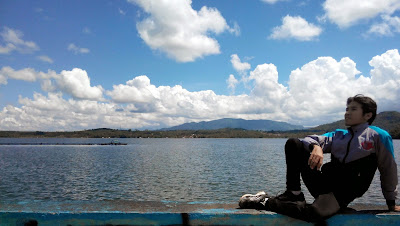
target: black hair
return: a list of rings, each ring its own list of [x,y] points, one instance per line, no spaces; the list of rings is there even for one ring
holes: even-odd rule
[[[363,95],[361,94],[359,94],[353,97],[349,97],[347,100],[347,105],[354,101],[362,105],[363,115],[364,115],[367,113],[372,113],[372,117],[368,120],[370,126],[375,119],[377,114],[377,105],[375,101],[371,98]]]

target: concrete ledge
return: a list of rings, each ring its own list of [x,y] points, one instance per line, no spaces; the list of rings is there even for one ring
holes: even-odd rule
[[[103,201],[95,202],[87,201],[53,202],[35,201],[33,202],[7,203],[0,202],[0,225],[7,225],[123,225],[264,225],[268,224],[279,225],[312,225],[312,224],[268,211],[247,210],[237,209],[237,203],[207,203],[191,202],[187,203],[173,202],[144,202],[122,201]],[[337,215],[327,220],[327,225],[400,225],[400,213],[385,212],[385,206],[354,206],[353,209]]]

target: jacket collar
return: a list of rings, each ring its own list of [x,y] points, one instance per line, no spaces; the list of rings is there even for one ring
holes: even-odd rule
[[[357,133],[358,131],[362,131],[369,127],[369,125],[367,121],[366,123],[364,123],[354,126],[349,127],[348,129],[350,132]]]

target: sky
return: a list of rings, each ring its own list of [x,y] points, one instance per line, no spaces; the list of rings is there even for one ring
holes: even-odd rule
[[[192,0],[58,0],[0,0],[0,130],[39,131],[70,131],[99,128],[128,129],[160,129],[191,122],[207,121],[225,118],[260,119],[280,121],[310,127],[343,119],[347,98],[360,93],[374,98],[378,104],[378,111],[400,111],[400,41],[400,0],[250,0]]]

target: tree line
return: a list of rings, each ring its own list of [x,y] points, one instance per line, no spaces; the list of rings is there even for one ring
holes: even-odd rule
[[[33,131],[0,131],[0,137],[5,138],[283,138],[296,137],[300,138],[312,134],[322,134],[329,131],[321,130],[308,130],[284,131],[261,131],[238,129],[231,129],[231,128],[212,130],[173,130],[169,131],[149,130],[122,130],[103,128],[97,129],[78,131],[61,131],[55,132]],[[400,139],[400,125],[389,131],[393,139]]]

